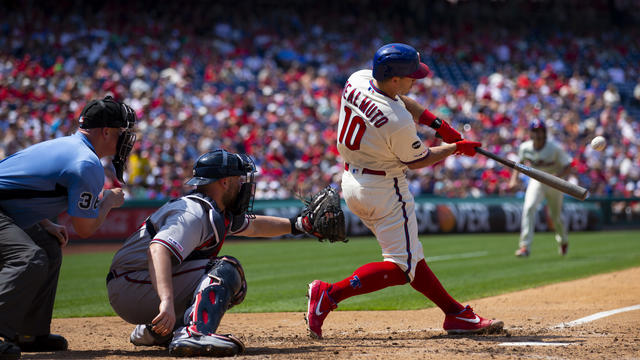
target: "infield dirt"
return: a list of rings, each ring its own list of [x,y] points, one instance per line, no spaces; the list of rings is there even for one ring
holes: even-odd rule
[[[323,340],[314,340],[308,337],[302,312],[290,313],[226,314],[219,329],[219,333],[233,333],[245,342],[247,349],[238,359],[385,359],[392,357],[399,359],[459,359],[480,358],[505,359],[640,359],[640,310],[627,311],[571,327],[557,328],[553,327],[597,313],[640,304],[640,266],[626,270],[467,302],[482,316],[499,318],[505,322],[505,330],[502,334],[479,336],[448,336],[442,329],[443,314],[436,308],[413,311],[335,311],[325,321]],[[54,353],[23,353],[23,359],[113,359],[170,358],[166,349],[158,347],[136,347],[129,343],[128,338],[133,326],[116,317],[94,318],[54,319],[51,331],[64,335],[70,342],[70,351]],[[525,342],[540,343],[545,345],[507,345]]]

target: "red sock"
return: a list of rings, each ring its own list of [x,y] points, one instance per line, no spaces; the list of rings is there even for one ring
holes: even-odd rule
[[[353,274],[345,279],[333,284],[329,292],[330,297],[337,303],[347,298],[376,291],[391,286],[406,284],[408,280],[407,276],[398,266],[391,262],[384,261],[382,262],[368,263],[355,270]]]
[[[417,265],[414,279],[411,283],[412,287],[426,296],[440,308],[445,314],[456,313],[464,309],[462,305],[452,298],[444,288],[423,259]]]

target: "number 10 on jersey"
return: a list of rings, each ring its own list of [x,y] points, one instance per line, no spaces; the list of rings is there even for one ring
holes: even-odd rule
[[[344,111],[345,117],[343,120],[338,137],[338,142],[344,145],[349,149],[353,151],[356,151],[360,149],[360,144],[363,136],[366,130],[366,125],[362,117],[356,115],[352,117],[352,109],[344,105]]]

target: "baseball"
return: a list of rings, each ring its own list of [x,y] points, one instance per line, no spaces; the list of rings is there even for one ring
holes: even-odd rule
[[[591,140],[591,146],[594,150],[599,151],[603,151],[606,146],[606,141],[604,137],[602,136],[597,136]]]

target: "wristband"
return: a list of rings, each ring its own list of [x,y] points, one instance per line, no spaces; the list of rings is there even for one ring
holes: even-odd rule
[[[303,231],[301,231],[297,228],[296,224],[299,218],[299,216],[294,217],[290,218],[289,218],[291,229],[291,234],[296,235],[303,234]]]
[[[442,120],[436,117],[433,122],[433,123],[429,126],[435,130],[439,129],[442,125],[443,124]]]
[[[439,129],[442,124],[442,120],[441,120],[433,114],[427,109],[425,109],[420,116],[418,122],[425,125],[429,126],[434,129]]]

